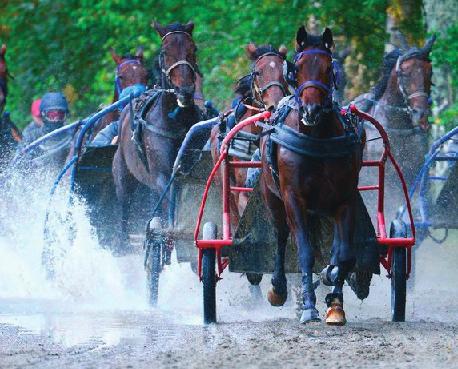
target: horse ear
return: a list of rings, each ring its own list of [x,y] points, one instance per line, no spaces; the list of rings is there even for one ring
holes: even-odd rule
[[[286,57],[288,50],[286,46],[285,45],[281,45],[279,48],[279,53],[283,58],[287,58]]]
[[[324,46],[328,49],[331,49],[334,45],[333,37],[332,32],[329,28],[325,28],[325,30],[323,33],[322,38]]]
[[[117,54],[114,49],[115,48],[111,48],[110,51],[112,58],[117,65],[121,64],[122,62],[122,57]]]
[[[143,60],[144,51],[143,47],[138,47],[136,51],[135,55],[138,59]]]
[[[296,36],[296,47],[297,51],[302,50],[307,44],[307,40],[308,38],[307,33],[304,26],[301,26],[298,30]]]
[[[190,21],[184,26],[185,31],[189,34],[192,35],[192,34],[194,27],[194,23]]]
[[[4,57],[6,53],[6,44],[2,44],[0,51],[0,56]]]
[[[436,39],[436,35],[435,34],[427,40],[423,48],[422,47],[422,51],[426,57],[427,56],[428,56],[432,49],[432,47]]]
[[[153,21],[151,25],[157,32],[160,36],[161,38],[165,36],[167,32],[166,27],[163,26],[159,23],[155,21]]]
[[[245,49],[250,60],[256,60],[256,52],[257,48],[255,44],[254,43],[250,43],[246,45]]]

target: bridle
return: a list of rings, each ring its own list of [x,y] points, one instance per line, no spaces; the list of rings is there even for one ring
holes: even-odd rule
[[[123,89],[121,85],[120,77],[120,72],[122,67],[126,65],[132,64],[133,65],[142,65],[141,61],[137,59],[129,59],[124,61],[117,66],[115,80],[115,88],[118,95],[119,97],[121,94]]]
[[[308,88],[313,87],[318,89],[322,91],[330,104],[332,101],[332,94],[333,86],[324,83],[318,80],[307,80],[295,89],[294,97],[296,102],[299,106],[303,105],[300,97],[303,91]],[[306,50],[299,53],[295,56],[295,64],[305,55],[323,55],[327,56],[331,59],[331,63],[333,62],[332,53],[321,49],[309,49],[311,50]],[[332,66],[331,71],[331,81],[334,80],[333,76],[334,72]]]
[[[178,61],[167,67],[165,64],[164,58],[165,52],[163,48],[161,48],[159,59],[160,68],[162,73],[162,82],[163,88],[173,86],[170,76],[171,72],[177,67],[181,65],[187,65],[192,71],[195,80],[196,67],[186,60],[183,59]],[[169,35],[176,34],[183,34],[187,36],[191,41],[194,45],[194,42],[191,35],[184,31],[174,31],[166,33],[162,38],[162,43]]]
[[[407,94],[406,90],[403,84],[403,79],[401,69],[401,64],[409,58],[403,59],[401,55],[397,60],[395,70],[397,78],[397,82],[398,88],[401,93],[404,103],[407,107],[403,109],[412,115],[413,110],[409,103],[412,98],[419,97],[425,97],[429,100],[429,95],[423,90],[425,89],[420,89],[410,94]]]
[[[312,87],[318,89],[324,93],[326,101],[323,107],[323,111],[328,111],[332,110],[332,94],[334,86],[336,82],[334,72],[334,63],[332,55],[330,51],[319,49],[310,49],[298,53],[295,57],[295,65],[297,70],[297,63],[303,56],[308,55],[324,55],[329,57],[331,61],[331,72],[330,80],[333,81],[331,85],[326,84],[321,81],[317,80],[307,80],[297,87],[294,92],[294,99],[299,109],[303,124],[307,126],[312,126],[317,124],[312,124],[306,121],[303,116],[304,110],[303,103],[301,99],[301,95],[305,89]]]
[[[278,81],[272,81],[268,83],[263,87],[259,87],[256,76],[257,77],[260,73],[256,70],[256,66],[261,59],[267,56],[275,56],[280,58],[284,60],[283,56],[275,52],[268,52],[257,58],[257,59],[253,64],[253,68],[251,74],[251,87],[253,100],[262,106],[266,107],[263,99],[264,94],[267,92],[270,87],[276,86],[280,88],[284,96],[288,96],[288,87],[285,88],[285,84]]]

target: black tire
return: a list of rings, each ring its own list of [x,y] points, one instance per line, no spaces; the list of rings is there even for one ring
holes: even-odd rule
[[[400,247],[396,247],[393,249],[391,269],[391,313],[393,322],[405,322],[406,298],[406,289],[407,257],[407,252],[406,248]],[[407,237],[406,225],[402,222],[398,220],[392,222],[390,230],[390,237]]]
[[[216,253],[215,249],[203,249],[202,268],[203,300],[203,312],[204,324],[216,323],[216,278],[215,267]],[[217,235],[217,229],[214,223],[209,222],[204,225],[203,232],[203,239],[216,239]]]
[[[159,289],[159,276],[162,269],[161,254],[163,239],[161,232],[161,225],[160,218],[156,217],[150,221],[146,242],[148,246],[147,248],[148,252],[146,263],[147,283],[149,302],[151,306],[157,306]]]

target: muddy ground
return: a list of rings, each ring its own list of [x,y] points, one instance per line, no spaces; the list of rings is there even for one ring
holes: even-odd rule
[[[229,273],[218,287],[218,324],[206,327],[201,324],[201,287],[187,264],[174,265],[162,275],[159,308],[151,309],[140,299],[132,299],[129,304],[112,293],[103,296],[105,303],[101,301],[94,302],[94,296],[81,295],[59,299],[8,298],[0,299],[0,368],[241,368],[302,368],[306,367],[337,368],[458,368],[458,310],[452,293],[457,287],[451,283],[456,279],[451,268],[458,253],[454,243],[439,248],[419,250],[418,266],[427,274],[417,275],[414,290],[410,291],[406,323],[390,323],[389,281],[383,275],[374,278],[371,294],[364,302],[356,300],[346,286],[346,306],[349,322],[346,327],[327,327],[324,323],[300,324],[295,316],[293,298],[282,308],[272,308],[262,299],[251,297],[245,278]],[[117,259],[121,271],[127,276],[124,282],[136,287],[135,295],[142,295],[142,271],[133,267],[142,261],[139,257]],[[318,290],[319,309],[322,314],[325,309],[323,299],[327,291],[322,286]],[[267,276],[261,284],[263,296],[270,284]],[[430,262],[433,253],[435,262]]]
[[[87,343],[68,346],[54,341],[46,334],[30,334],[15,326],[1,325],[0,345],[0,368],[224,368],[292,368],[315,367],[348,368],[458,368],[458,325],[426,322],[390,323],[377,319],[351,323],[342,328],[330,328],[318,323],[303,327],[296,320],[284,319],[253,323],[243,322],[217,325],[208,327],[166,325],[160,324],[149,315],[135,315],[125,314],[122,319],[127,333],[130,329],[138,331],[135,335],[126,334],[114,345],[107,344],[102,337],[93,337]]]

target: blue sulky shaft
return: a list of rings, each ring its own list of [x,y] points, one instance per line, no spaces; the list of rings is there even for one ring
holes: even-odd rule
[[[456,127],[450,131],[446,134],[438,139],[433,143],[429,152],[425,157],[425,162],[415,179],[409,191],[409,196],[411,199],[414,195],[418,187],[420,187],[420,213],[424,221],[428,216],[427,212],[427,208],[425,204],[424,199],[426,188],[426,180],[425,176],[429,173],[429,169],[432,164],[435,160],[440,151],[440,149],[444,143],[450,140],[453,136],[458,135],[458,127]],[[397,217],[400,218],[404,215],[405,211],[405,206],[402,206],[398,212]],[[453,158],[450,159],[452,162]]]
[[[72,169],[70,181],[70,192],[73,193],[78,160],[80,155],[84,137],[88,130],[100,119],[107,114],[117,109],[122,108],[134,98],[142,94],[142,91],[138,91],[131,94],[131,95],[121,99],[91,116],[77,123],[74,127],[80,125],[81,129],[76,140],[74,148],[75,155],[66,164],[57,177],[50,194],[52,195],[63,177],[68,170]],[[27,147],[24,149],[28,149],[28,147],[35,144],[38,140]],[[47,135],[48,136],[55,132],[55,131]],[[70,127],[68,125],[62,128]]]

